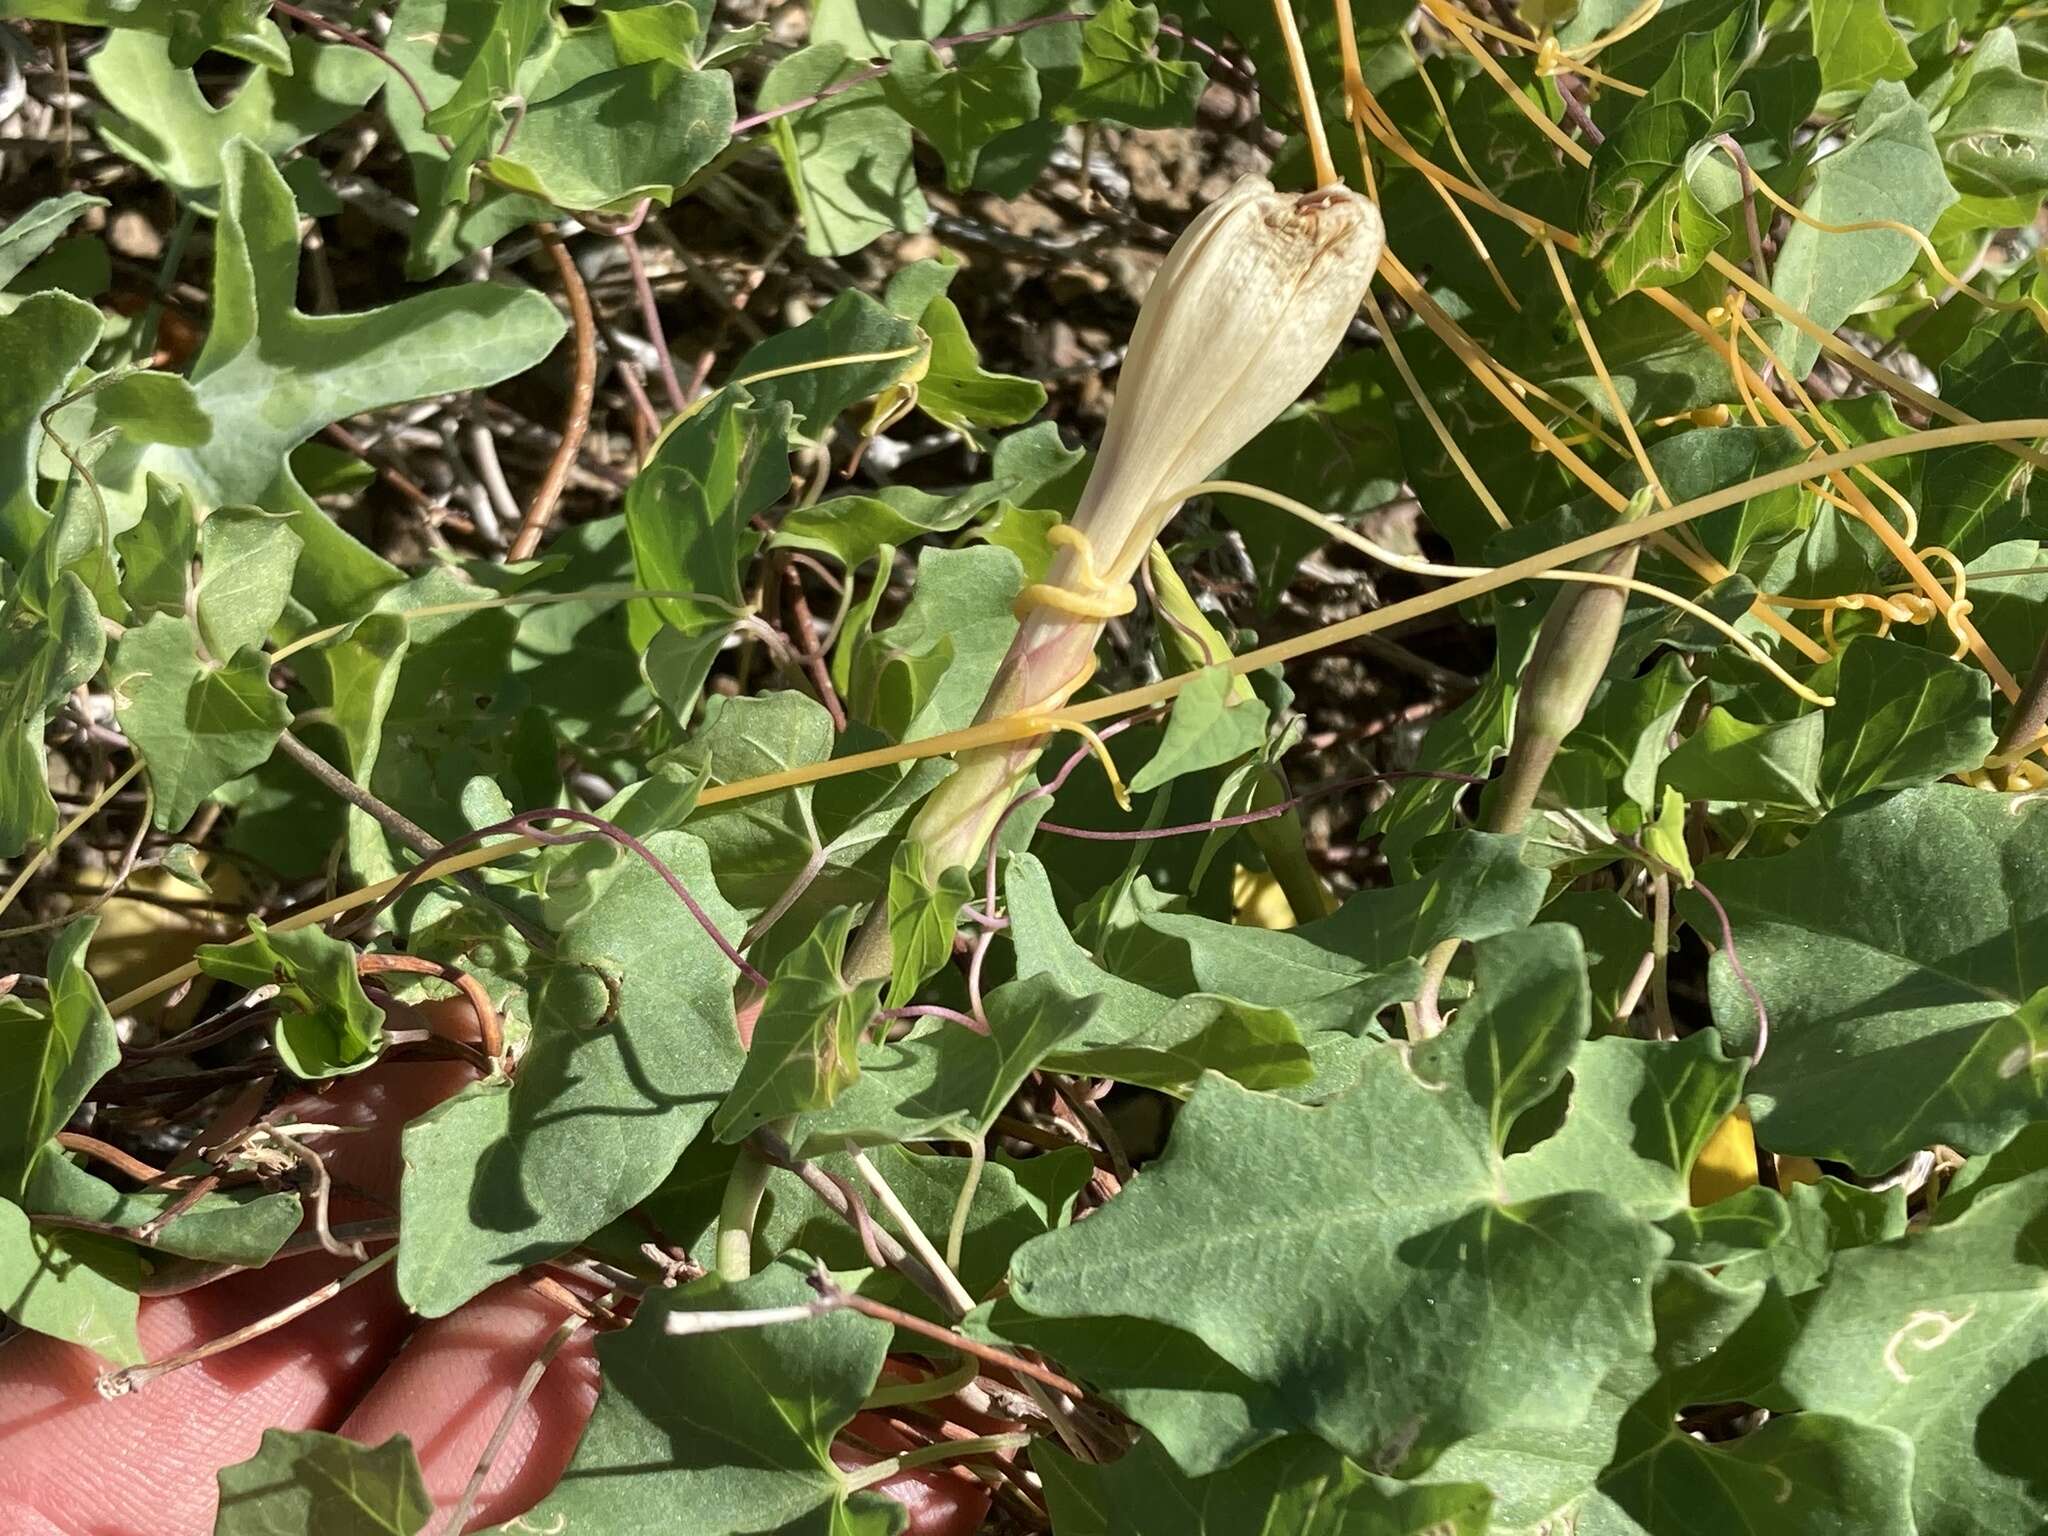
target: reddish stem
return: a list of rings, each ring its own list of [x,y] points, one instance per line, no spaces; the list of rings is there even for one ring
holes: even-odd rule
[[[284,0],[272,0],[271,9],[327,34],[378,59],[394,72],[407,87],[418,103],[424,117],[433,111],[419,83],[403,65],[385,50],[367,37],[361,34]],[[445,149],[451,146],[444,136],[440,141]]]
[[[409,954],[385,953],[358,954],[356,965],[359,975],[394,973],[430,975],[456,986],[468,1002],[477,1020],[482,1048],[494,1069],[500,1065],[504,1052],[504,1039],[501,1021],[481,983],[457,966]]]
[[[1721,902],[1707,886],[1695,877],[1691,887],[1706,900],[1716,915],[1721,931],[1724,955],[1734,976],[1749,998],[1756,1013],[1757,1035],[1750,1057],[1751,1067],[1759,1064],[1768,1044],[1770,1028],[1768,1012],[1762,994],[1743,967],[1740,961],[1729,915]]]
[[[514,563],[531,558],[537,549],[578,455],[587,429],[595,395],[595,322],[588,292],[571,254],[553,226],[538,226],[541,239],[565,288],[573,324],[575,365],[571,395],[561,440],[505,558]]]
[[[619,236],[624,249],[643,322],[657,358],[657,364],[671,410],[678,415],[684,412],[688,403],[670,353],[655,297],[637,240],[630,232]]]
[[[917,1004],[883,1010],[879,1017],[886,1021],[923,1017],[941,1018],[960,1025],[980,1035],[986,1036],[990,1034],[989,1026],[981,1020],[945,1006],[932,1004]]]

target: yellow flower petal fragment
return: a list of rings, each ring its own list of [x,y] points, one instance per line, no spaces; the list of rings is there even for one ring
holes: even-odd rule
[[[1233,876],[1233,922],[1238,925],[1274,930],[1290,929],[1296,925],[1296,916],[1281,886],[1272,874],[1238,866]]]
[[[1707,1206],[1758,1184],[1758,1157],[1748,1106],[1739,1103],[1717,1126],[1695,1162],[1690,1175],[1690,1202],[1696,1207]]]
[[[1794,1184],[1819,1184],[1824,1176],[1817,1162],[1810,1158],[1799,1156],[1782,1156],[1776,1159],[1776,1168],[1780,1189],[1786,1188]]]

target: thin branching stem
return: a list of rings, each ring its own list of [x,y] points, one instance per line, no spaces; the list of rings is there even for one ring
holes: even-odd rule
[[[120,1397],[172,1372],[213,1357],[269,1333],[310,1312],[375,1273],[398,1257],[396,1245],[290,1304],[225,1335],[152,1362],[120,1369],[100,1377],[96,1385],[103,1398]]]
[[[466,1529],[472,1511],[524,1408],[555,1359],[586,1323],[583,1317],[572,1314],[557,1327],[522,1375],[458,1500],[442,1529],[457,1536]]]

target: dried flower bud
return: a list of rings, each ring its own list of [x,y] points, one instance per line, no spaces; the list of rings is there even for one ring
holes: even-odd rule
[[[1574,584],[1563,587],[1554,598],[1521,675],[1513,740],[1505,769],[1494,789],[1486,821],[1487,830],[1508,834],[1520,833],[1533,809],[1544,780],[1564,741],[1578,728],[1613,656],[1630,593],[1615,585]],[[1620,580],[1633,577],[1641,545],[1633,542],[1586,562],[1585,568]],[[1633,521],[1648,513],[1652,496],[1646,487],[1623,508],[1622,521]]]
[[[1263,178],[1246,177],[1198,217],[1177,241],[1143,303],[1123,366],[1103,443],[1066,540],[1046,580],[1019,600],[1025,619],[977,718],[1058,709],[1089,675],[1104,616],[1128,609],[1127,586],[1147,548],[1177,509],[1174,493],[1201,481],[1279,416],[1327,364],[1356,313],[1384,248],[1383,226],[1373,203],[1338,186],[1303,195],[1276,192]],[[1044,743],[1040,739],[964,753],[953,776],[932,795],[912,828],[933,868],[971,864]]]
[[[1358,310],[1384,247],[1383,225],[1373,203],[1340,187],[1305,195],[1277,193],[1263,178],[1245,177],[1197,218],[1178,240],[1145,297],[1120,374],[1115,399],[1095,467],[1073,521],[1094,547],[1105,582],[1126,581],[1175,508],[1161,500],[1207,477],[1289,407],[1327,364]]]

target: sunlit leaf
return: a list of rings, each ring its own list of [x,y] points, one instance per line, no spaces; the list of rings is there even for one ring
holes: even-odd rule
[[[1749,1083],[1761,1138],[1775,1149],[1832,1157],[1873,1173],[1891,1167],[1916,1148],[1939,1141],[1971,1151],[1994,1147],[2039,1113],[2043,1081],[2044,987],[2035,935],[2048,921],[2037,891],[2048,850],[2037,810],[1950,784],[1910,791],[1838,809],[1786,854],[1706,864],[1699,873],[1730,913],[1740,962],[1770,1009],[1770,1045]],[[1754,1005],[1723,957],[1713,968],[1714,1010],[1723,1030],[1739,1041],[1754,1033]],[[1719,931],[1704,906],[1696,909],[1709,935]]]
[[[219,1470],[220,1501],[213,1536],[260,1536],[287,1528],[319,1532],[324,1536],[417,1536],[434,1513],[414,1449],[406,1436],[395,1436],[375,1448],[329,1433],[267,1429],[255,1456]]]

